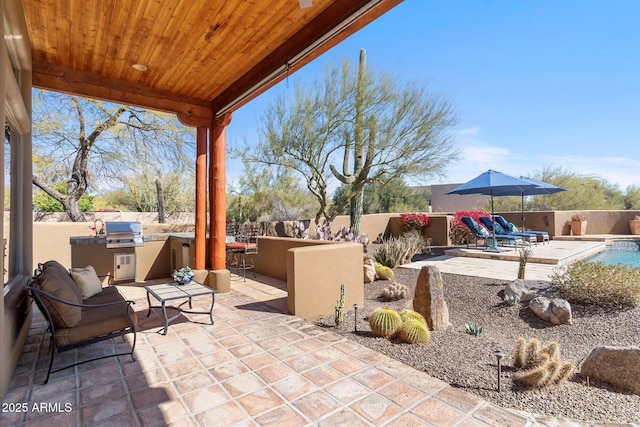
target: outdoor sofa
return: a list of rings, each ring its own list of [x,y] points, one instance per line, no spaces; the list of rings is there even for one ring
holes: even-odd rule
[[[134,350],[136,342],[136,314],[132,307],[133,301],[125,300],[115,286],[102,287],[102,283],[92,266],[68,270],[57,261],[50,261],[38,265],[33,277],[29,279],[26,289],[45,318],[50,336],[51,355],[44,385],[48,382],[51,373],[57,372],[73,366],[105,358],[130,354],[133,361],[135,361]],[[122,335],[133,333],[133,340],[130,351],[112,353],[68,364],[51,371],[56,353],[74,349]]]

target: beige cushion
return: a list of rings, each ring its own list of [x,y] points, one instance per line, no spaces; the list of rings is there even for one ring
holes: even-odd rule
[[[33,285],[65,301],[77,304],[83,304],[83,299],[78,287],[66,269],[57,263],[52,263],[43,265],[43,271],[37,278]],[[43,301],[49,313],[56,328],[70,328],[75,326],[80,322],[82,314],[82,308],[69,305],[44,297]]]
[[[83,299],[89,298],[101,292],[102,290],[102,284],[95,271],[92,265],[82,268],[71,268],[71,275],[79,288],[82,295]]]

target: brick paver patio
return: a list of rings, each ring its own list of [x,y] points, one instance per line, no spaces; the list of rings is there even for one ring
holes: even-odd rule
[[[262,284],[248,285],[242,293],[243,282],[230,293],[217,295],[214,311],[215,325],[208,325],[208,316],[189,315],[192,322],[183,317],[171,324],[167,336],[158,334],[163,324],[156,310],[149,319],[145,317],[147,307],[144,289],[135,287],[120,287],[127,297],[135,300],[140,329],[134,363],[130,357],[111,358],[82,365],[54,374],[48,385],[42,384],[46,371],[49,344],[43,333],[45,324],[40,313],[35,314],[28,340],[4,403],[25,403],[26,412],[11,411],[0,413],[0,425],[129,426],[193,425],[212,426],[257,425],[302,426],[308,425],[331,426],[387,425],[392,426],[432,425],[437,426],[524,426],[532,423],[531,418],[490,404],[428,375],[308,322],[281,312],[283,304],[277,289],[270,290]],[[114,346],[130,347],[131,338],[127,337],[96,344],[74,352],[61,353],[56,362],[112,350]],[[256,291],[273,294],[273,301],[258,301]],[[207,297],[199,297],[193,301],[204,308],[211,300]]]

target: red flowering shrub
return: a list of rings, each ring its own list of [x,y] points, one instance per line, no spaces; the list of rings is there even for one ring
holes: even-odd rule
[[[399,222],[403,232],[407,232],[413,230],[417,230],[422,234],[426,229],[430,221],[430,219],[427,214],[421,213],[401,213]]]
[[[454,218],[451,224],[450,233],[450,237],[454,245],[461,245],[476,241],[474,235],[462,221],[461,218],[467,216],[471,217],[479,223],[479,218],[483,216],[490,216],[490,214],[484,211],[459,211],[454,213]]]

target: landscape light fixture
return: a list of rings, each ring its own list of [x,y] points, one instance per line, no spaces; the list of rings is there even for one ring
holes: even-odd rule
[[[354,312],[354,332],[358,333],[357,326],[357,316],[358,304],[356,303],[353,304]]]
[[[501,390],[501,360],[505,355],[503,351],[501,350],[497,350],[492,353],[496,356],[497,360],[497,391],[500,392]]]

